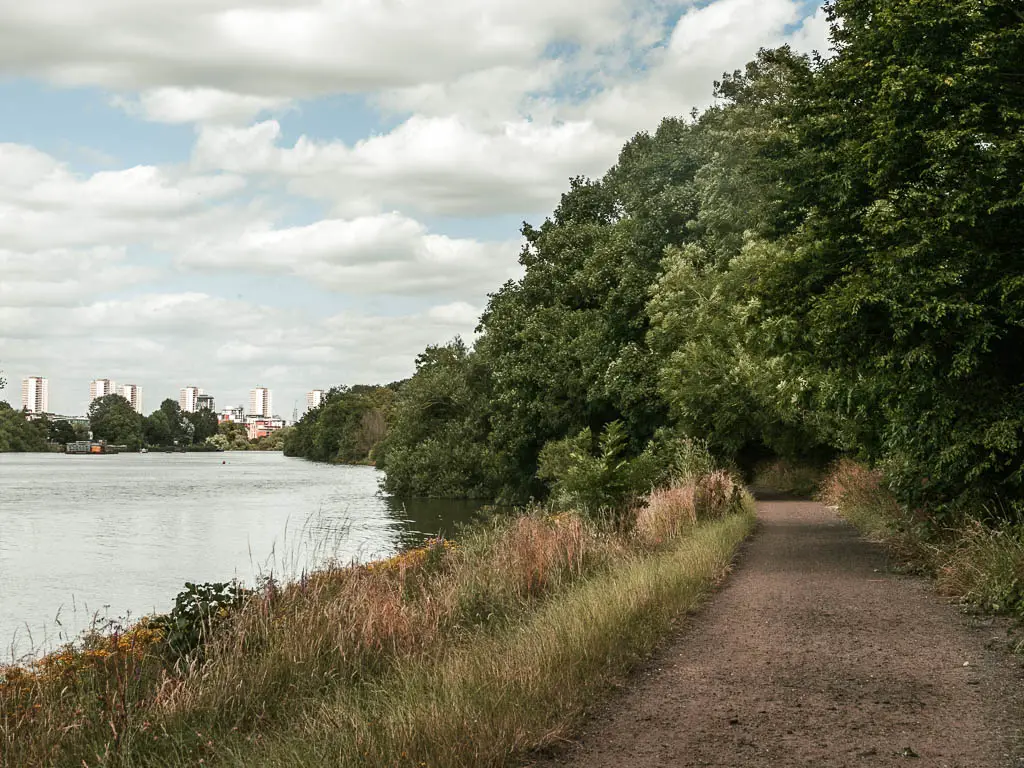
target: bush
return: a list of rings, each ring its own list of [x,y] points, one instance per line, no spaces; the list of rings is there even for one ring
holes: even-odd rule
[[[1024,617],[1024,529],[1020,525],[993,530],[979,522],[973,522],[959,530],[954,543],[944,552],[943,561],[936,571],[940,589],[947,594],[961,597],[964,603],[984,611],[999,614],[1009,614]]]
[[[1024,616],[1024,526],[1005,521],[1017,518],[1017,509],[1003,515],[1004,522],[999,528],[988,525],[980,519],[995,520],[1000,517],[984,510],[974,519],[961,511],[944,527],[936,526],[934,517],[923,513],[912,514],[898,503],[894,494],[884,486],[881,473],[845,458],[835,466],[823,485],[823,500],[835,506],[842,515],[873,539],[882,543],[898,557],[915,569],[935,577],[939,588],[944,594],[960,598],[964,604],[986,612]]]
[[[152,624],[162,630],[166,646],[171,658],[175,660],[186,660],[200,650],[202,645],[211,638],[218,625],[229,617],[232,612],[242,606],[246,598],[253,594],[236,581],[198,584],[187,582],[184,590],[177,595],[174,608],[167,616],[154,617]]]
[[[631,458],[625,456],[628,440],[625,425],[619,420],[607,425],[597,441],[596,450],[591,430],[587,429],[570,438],[548,443],[540,453],[538,477],[550,481],[552,504],[559,509],[576,509],[592,517],[610,514],[620,523],[623,514],[639,497],[653,488],[658,480],[658,462],[651,445],[639,456]]]

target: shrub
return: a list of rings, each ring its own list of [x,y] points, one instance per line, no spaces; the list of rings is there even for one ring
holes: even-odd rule
[[[245,589],[236,581],[198,584],[186,582],[185,589],[177,595],[174,607],[168,615],[154,618],[152,623],[162,631],[170,657],[175,660],[186,660],[200,649],[204,642],[211,638],[216,627],[236,609],[240,607],[251,592]]]
[[[576,509],[592,517],[611,512],[618,517],[638,497],[652,488],[656,481],[655,461],[651,449],[646,450],[639,456],[630,459],[624,455],[628,442],[625,426],[620,420],[607,425],[597,440],[596,450],[591,430],[587,429],[570,438],[548,443],[540,453],[538,477],[551,482],[552,502],[557,509]]]

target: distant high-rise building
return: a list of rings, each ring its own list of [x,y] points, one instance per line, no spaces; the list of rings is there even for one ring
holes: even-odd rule
[[[119,394],[131,403],[132,407],[137,413],[142,414],[143,412],[142,387],[132,384],[126,384],[119,387]]]
[[[115,381],[107,379],[98,379],[91,382],[90,387],[90,402],[102,397],[116,394],[117,389]]]
[[[195,412],[198,408],[198,399],[203,393],[202,389],[192,386],[188,386],[181,389],[179,393],[179,405],[182,411],[190,413]]]
[[[233,407],[224,409],[221,413],[219,420],[222,422],[226,421],[240,423],[244,423],[246,415],[244,407],[240,405]]]
[[[23,380],[22,387],[22,407],[30,413],[40,414],[49,412],[48,393],[48,379],[43,377],[28,377]]]
[[[249,411],[248,415],[253,416],[269,417],[272,416],[272,399],[270,390],[263,387],[256,387],[250,391]]]
[[[219,421],[224,422],[245,423],[245,410],[242,405],[223,410],[219,418]]]
[[[201,393],[196,397],[196,410],[207,410],[214,411],[216,410],[215,399],[212,395]]]
[[[323,390],[318,389],[314,389],[307,394],[307,410],[312,410],[318,407],[322,404],[325,394]]]

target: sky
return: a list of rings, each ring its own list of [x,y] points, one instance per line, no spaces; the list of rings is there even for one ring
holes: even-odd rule
[[[814,3],[801,0],[518,0],[37,0],[0,3],[0,374],[9,381],[0,396],[18,407],[23,376],[48,377],[51,412],[84,415],[92,378],[142,385],[147,413],[189,384],[215,395],[219,407],[246,403],[252,386],[271,387],[276,411],[287,418],[309,389],[399,380],[413,374],[415,356],[428,344],[471,338],[489,293],[519,275],[520,224],[543,222],[574,175],[599,177],[614,163],[621,145],[638,131],[654,131],[664,116],[682,116],[712,103],[712,82],[752,59],[758,48],[788,43],[802,51],[828,51],[825,13]]]

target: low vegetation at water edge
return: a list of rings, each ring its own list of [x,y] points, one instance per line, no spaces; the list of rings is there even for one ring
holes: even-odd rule
[[[124,631],[94,636],[29,664],[0,669],[0,748],[5,766],[98,766],[259,765],[500,766],[513,756],[563,740],[598,695],[652,649],[677,617],[697,604],[710,585],[726,571],[735,549],[753,525],[751,501],[726,473],[680,478],[674,486],[640,499],[628,513],[601,517],[537,507],[470,530],[456,542],[437,540],[379,563],[325,568],[286,585],[269,582],[252,592],[233,585],[188,585],[170,616],[148,618]]]

